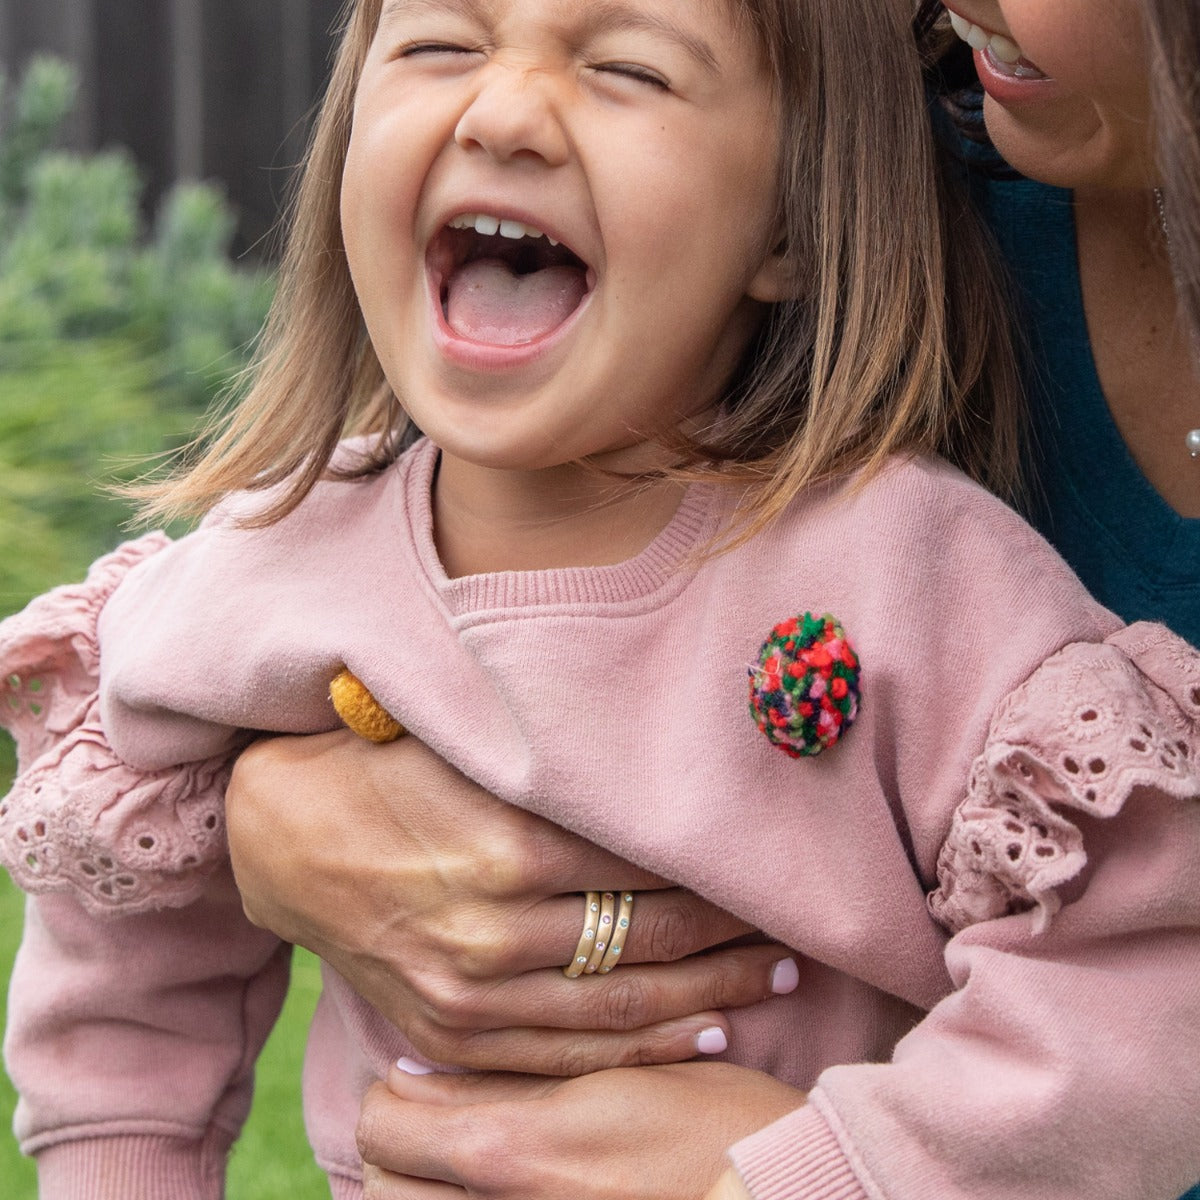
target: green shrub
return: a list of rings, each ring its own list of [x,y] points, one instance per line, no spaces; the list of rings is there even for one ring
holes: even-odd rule
[[[0,142],[0,217],[6,217],[23,204],[30,165],[53,141],[73,107],[77,92],[77,78],[69,65],[52,58],[34,58],[27,68],[22,86],[9,105],[4,77],[0,74],[0,104],[11,109]]]
[[[180,185],[166,196],[149,228],[142,218],[143,188],[133,161],[120,149],[84,156],[56,149],[56,138],[77,93],[72,69],[52,59],[35,59],[11,96],[0,81],[0,615],[14,609],[39,590],[83,571],[88,561],[115,541],[129,510],[103,493],[103,484],[132,479],[150,459],[188,440],[205,409],[242,373],[270,302],[272,287],[268,272],[229,260],[235,220],[220,190],[207,184]]]

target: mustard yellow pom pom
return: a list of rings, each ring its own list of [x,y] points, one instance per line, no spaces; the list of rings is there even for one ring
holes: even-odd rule
[[[336,711],[348,728],[362,737],[374,743],[386,743],[396,740],[405,733],[404,727],[381,706],[366,686],[350,670],[343,670],[330,684],[330,696]]]

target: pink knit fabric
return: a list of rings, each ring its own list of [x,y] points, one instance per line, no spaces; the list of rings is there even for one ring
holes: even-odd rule
[[[1195,653],[1160,628],[1121,624],[1091,601],[1048,547],[1000,503],[936,462],[897,462],[867,487],[815,490],[748,545],[698,563],[693,556],[729,514],[723,493],[693,487],[662,534],[627,564],[447,579],[435,555],[429,497],[436,451],[422,443],[390,471],[358,483],[323,483],[295,514],[267,530],[239,531],[220,513],[188,539],[137,543],[98,565],[87,587],[57,592],[0,627],[0,664],[23,770],[0,821],[0,854],[34,895],[14,979],[6,1055],[21,1095],[16,1127],[26,1149],[41,1156],[44,1198],[100,1194],[87,1181],[119,1177],[122,1195],[203,1195],[219,1186],[219,1159],[245,1113],[251,1070],[286,987],[286,949],[245,922],[222,854],[218,802],[228,761],[252,730],[311,732],[336,726],[327,684],[346,664],[408,728],[484,786],[706,896],[799,951],[802,979],[795,993],[733,1013],[730,1057],[811,1090],[810,1103],[732,1151],[756,1196],[835,1200],[1172,1199],[1200,1174],[1200,787],[1195,758],[1200,672]],[[801,611],[836,614],[862,661],[862,705],[852,729],[816,759],[789,759],[761,737],[746,707],[746,674],[769,630]],[[411,1046],[329,971],[304,1072],[307,1118],[316,1154],[339,1198],[359,1194],[354,1128],[361,1092]]]

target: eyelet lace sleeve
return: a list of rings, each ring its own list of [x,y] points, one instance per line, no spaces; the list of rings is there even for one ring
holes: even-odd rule
[[[1200,654],[1163,627],[1139,622],[1101,643],[1073,643],[1048,660],[998,707],[983,754],[975,761],[966,797],[955,814],[937,865],[939,885],[929,898],[930,912],[944,926],[955,933],[977,922],[1036,908],[1035,931],[1043,931],[1060,905],[1056,890],[1081,872],[1088,860],[1081,831],[1068,815],[1072,810],[1107,819],[1117,814],[1136,787],[1150,787],[1184,801],[1200,797],[1200,767],[1196,754],[1197,723],[1200,718]]]
[[[17,740],[18,776],[8,796],[0,804],[0,859],[21,888],[30,892],[73,891],[90,911],[136,912],[186,903],[197,896],[207,872],[224,852],[223,794],[229,768],[223,759],[156,772],[137,771],[120,760],[108,744],[99,719],[98,683],[100,654],[96,629],[100,612],[125,575],[140,562],[169,545],[169,539],[157,532],[129,543],[95,563],[83,584],[55,589],[0,625],[0,721]]]

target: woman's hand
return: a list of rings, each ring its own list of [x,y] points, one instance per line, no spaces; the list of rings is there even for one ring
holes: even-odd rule
[[[751,1195],[735,1170],[731,1167],[726,1170],[714,1186],[706,1195],[704,1200],[752,1200]]]
[[[732,1200],[742,1187],[724,1155],[730,1145],[805,1103],[804,1094],[764,1074],[729,1064],[712,1062],[602,1071],[568,1081],[512,1075],[411,1074],[394,1068],[386,1084],[376,1084],[365,1098],[358,1131],[366,1200],[463,1200],[464,1196],[501,1200],[668,1200]]]
[[[412,736],[380,747],[347,732],[264,740],[244,752],[235,769],[227,800],[230,849],[249,919],[317,953],[404,1032],[418,1052],[438,1062],[479,1069],[571,1076],[609,1066],[677,1062],[722,1047],[729,1023],[718,1011],[794,989],[799,974],[784,948],[762,944],[722,948],[700,957],[686,957],[747,933],[749,928],[729,915],[540,818],[498,801],[455,771]],[[633,919],[619,971],[568,980],[562,975],[583,930],[583,890],[637,890]]]

